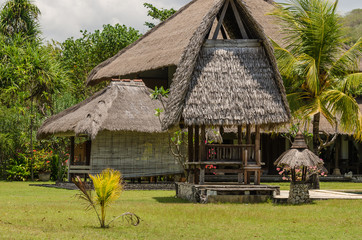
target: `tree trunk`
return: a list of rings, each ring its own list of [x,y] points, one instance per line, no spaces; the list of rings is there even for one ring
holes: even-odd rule
[[[320,114],[321,113],[318,113],[313,116],[313,124],[313,151],[316,155],[320,155],[318,153],[318,148],[320,144],[319,141],[318,137],[319,133]]]
[[[318,148],[320,144],[319,139],[319,129],[320,117],[320,113],[318,113],[313,116],[313,152],[319,157]],[[312,180],[312,184],[311,188],[314,189],[319,189],[319,177],[317,173],[313,174],[312,174],[311,178]]]

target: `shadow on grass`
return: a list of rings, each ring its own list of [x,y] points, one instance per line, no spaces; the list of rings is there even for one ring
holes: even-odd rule
[[[162,203],[190,203],[189,201],[175,197],[153,197],[157,202]]]

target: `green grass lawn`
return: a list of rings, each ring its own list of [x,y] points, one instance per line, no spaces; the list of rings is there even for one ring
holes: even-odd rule
[[[74,197],[77,191],[28,186],[30,183],[18,182],[0,182],[0,239],[360,239],[362,235],[362,200],[335,200],[317,201],[313,204],[300,206],[280,205],[275,205],[271,203],[255,204],[195,204],[176,199],[174,191],[125,191],[119,200],[109,208],[108,219],[127,211],[134,212],[142,218],[141,224],[136,227],[130,226],[125,222],[118,220],[108,229],[100,229],[94,212],[84,210],[85,205],[79,200]],[[321,183],[323,189],[353,189],[362,190],[362,184],[344,183]],[[288,185],[283,183],[282,189]]]

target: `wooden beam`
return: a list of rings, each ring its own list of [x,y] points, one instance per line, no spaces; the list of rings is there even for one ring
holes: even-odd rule
[[[188,162],[192,162],[194,161],[193,154],[194,156],[193,140],[193,126],[189,126],[188,129]]]
[[[226,32],[222,24],[220,31],[221,29],[221,31],[223,38],[224,39],[228,39]]]
[[[229,39],[217,40],[207,39],[203,45],[205,47],[260,47],[261,45],[262,40],[256,39]]]
[[[216,40],[219,32],[220,30],[221,25],[222,27],[222,23],[224,19],[227,9],[229,5],[230,0],[226,0],[222,11],[217,25],[212,39]]]
[[[246,32],[245,28],[243,24],[240,16],[236,6],[234,2],[234,0],[230,0],[231,6],[233,11],[239,28],[243,39],[247,39],[249,38]]]

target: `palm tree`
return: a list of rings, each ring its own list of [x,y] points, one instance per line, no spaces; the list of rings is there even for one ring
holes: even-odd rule
[[[78,176],[72,179],[73,183],[78,187],[81,192],[78,194],[79,198],[85,200],[89,204],[87,208],[93,208],[98,218],[101,228],[107,228],[114,221],[120,217],[126,218],[132,225],[137,226],[140,222],[140,218],[136,215],[132,213],[128,212],[116,217],[107,224],[106,223],[106,208],[113,202],[119,198],[123,190],[122,177],[121,173],[119,171],[111,169],[104,169],[101,173],[94,176],[93,175],[89,175],[93,183],[96,196],[92,197],[92,191],[89,185],[82,181],[80,177]],[[98,205],[100,209],[100,215],[97,207]]]
[[[40,14],[40,11],[36,5],[32,4],[32,0],[9,0],[4,4],[2,9],[0,13],[0,32],[7,36],[12,36],[15,34],[22,33],[30,37],[36,37],[39,32],[38,18]]]
[[[272,14],[277,17],[283,30],[285,48],[280,46],[274,42],[275,50],[279,68],[283,77],[291,110],[294,116],[301,116],[305,119],[312,117],[313,131],[313,150],[317,154],[320,143],[319,128],[320,116],[323,115],[337,130],[337,124],[343,131],[354,133],[356,139],[362,140],[362,116],[355,98],[354,94],[361,85],[362,81],[362,73],[358,73],[358,60],[361,56],[362,50],[362,41],[361,37],[352,47],[347,48],[343,42],[341,19],[336,12],[338,0],[332,2],[328,0],[290,0],[285,4],[280,4]]]

